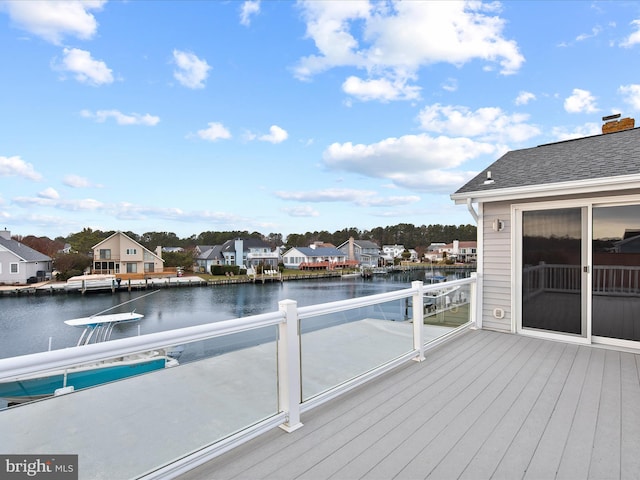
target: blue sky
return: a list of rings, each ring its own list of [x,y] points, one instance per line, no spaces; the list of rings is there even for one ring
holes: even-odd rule
[[[242,230],[284,234],[355,227],[364,229],[409,222],[416,225],[474,223],[466,207],[455,206],[448,196],[506,151],[600,133],[603,116],[613,113],[640,118],[640,3],[571,1],[447,2],[143,1],[17,1],[0,1],[0,56],[3,66],[0,78],[0,226],[18,235],[64,236],[87,228],[136,232],[167,231],[185,237],[207,231]]]

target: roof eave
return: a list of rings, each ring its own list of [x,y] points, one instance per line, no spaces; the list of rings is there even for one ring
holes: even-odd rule
[[[615,191],[636,188],[640,188],[640,174],[634,174],[620,176],[576,181],[562,182],[521,187],[516,187],[500,189],[483,190],[451,194],[450,198],[457,204],[466,204],[469,198],[473,202],[491,202],[548,197],[562,195],[583,195],[608,191]]]

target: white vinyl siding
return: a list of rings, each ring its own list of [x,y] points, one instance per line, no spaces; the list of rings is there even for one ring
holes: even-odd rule
[[[494,330],[510,332],[512,319],[511,304],[511,287],[512,283],[511,274],[511,232],[510,203],[483,203],[483,255],[482,322],[483,328]],[[494,221],[499,219],[505,223],[502,231],[494,231],[493,226]],[[493,314],[496,307],[504,311],[504,316],[501,320]]]

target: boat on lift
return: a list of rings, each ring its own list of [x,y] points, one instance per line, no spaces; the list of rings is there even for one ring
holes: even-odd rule
[[[76,390],[87,388],[178,365],[178,358],[183,348],[179,346],[133,354],[129,354],[106,360],[98,361],[48,372],[29,375],[0,382],[0,398],[4,398],[9,404],[17,404],[72,392]],[[102,315],[98,314],[87,317],[65,320],[65,324],[83,329],[77,344],[78,347],[109,341],[115,326],[120,324],[139,321],[145,316],[134,311]]]

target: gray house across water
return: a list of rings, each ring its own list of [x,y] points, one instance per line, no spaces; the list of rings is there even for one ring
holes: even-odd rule
[[[640,129],[633,128],[633,119],[611,120],[603,126],[603,134],[508,152],[450,196],[458,204],[466,204],[478,224],[478,312],[483,328],[586,344],[597,343],[636,348],[640,348],[640,250],[630,247],[629,232],[640,231]]]
[[[52,259],[48,256],[37,251],[15,240],[11,239],[11,232],[5,229],[0,232],[0,284],[22,284],[33,283],[50,279],[52,268]]]

